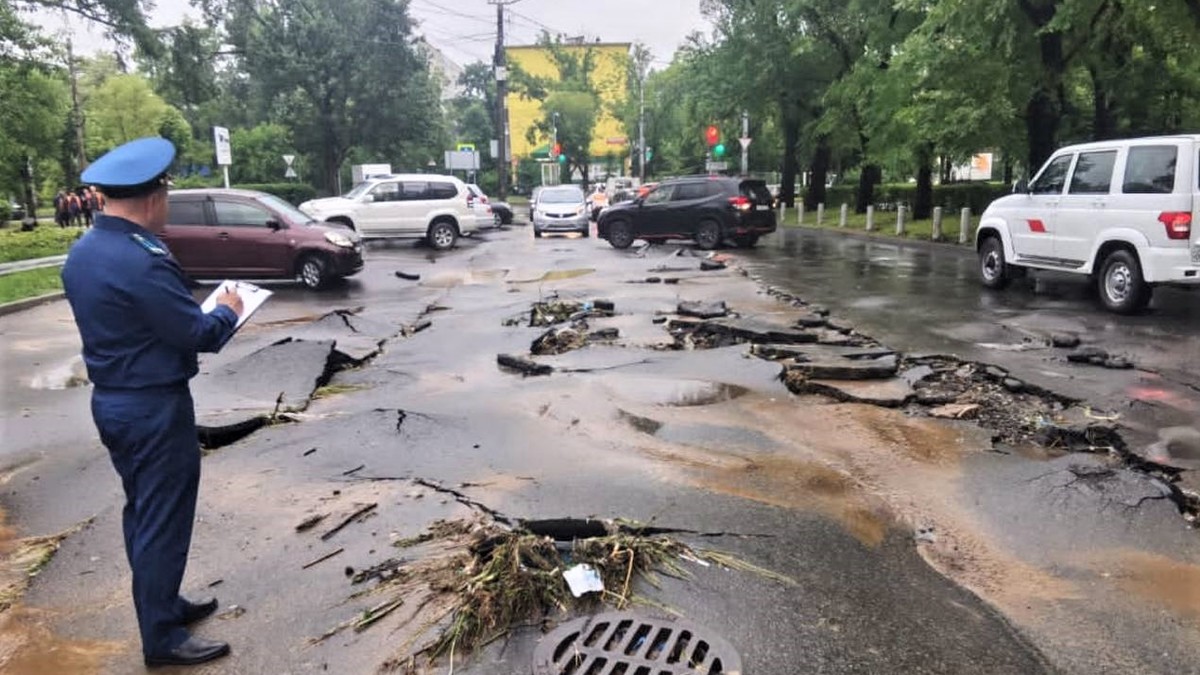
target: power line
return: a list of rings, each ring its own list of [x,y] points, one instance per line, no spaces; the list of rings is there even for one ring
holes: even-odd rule
[[[439,13],[446,16],[452,16],[482,23],[490,26],[492,23],[489,19],[485,19],[478,16],[468,14],[452,9],[446,7],[429,0],[416,0],[438,11],[432,13],[438,14]],[[422,11],[432,11],[426,9]]]

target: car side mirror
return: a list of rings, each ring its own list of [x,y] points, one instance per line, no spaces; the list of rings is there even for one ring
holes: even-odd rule
[[[284,229],[284,225],[280,220],[276,219],[271,219],[266,221],[266,225],[270,230],[278,231]]]
[[[1015,184],[1013,188],[1013,194],[1029,194],[1030,191],[1028,181],[1024,179],[1019,179]]]
[[[366,194],[361,199],[362,203],[373,203],[375,200],[375,196],[372,194]]]

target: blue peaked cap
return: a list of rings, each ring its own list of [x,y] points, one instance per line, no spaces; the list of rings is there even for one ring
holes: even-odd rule
[[[119,188],[141,186],[164,174],[175,158],[176,149],[172,141],[159,137],[148,137],[131,141],[115,148],[102,156],[93,163],[82,173],[81,178],[84,183],[98,186]]]

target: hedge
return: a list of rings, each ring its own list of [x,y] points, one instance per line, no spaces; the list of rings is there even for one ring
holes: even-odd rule
[[[316,198],[317,194],[315,188],[307,184],[301,183],[273,183],[269,184],[244,184],[231,186],[235,188],[264,192],[277,196],[294,205]]]
[[[277,196],[294,205],[298,205],[317,196],[316,190],[310,185],[303,183],[267,183],[263,184],[233,184],[231,188],[259,191]],[[220,177],[210,177],[190,176],[185,178],[175,180],[175,187],[179,189],[202,188],[222,188],[222,181]]]
[[[1003,183],[972,182],[938,185],[933,185],[933,206],[940,206],[948,212],[954,212],[969,207],[974,214],[981,214],[991,202],[998,198],[1011,193],[1011,188]],[[903,204],[910,210],[916,199],[917,186],[911,182],[907,184],[883,184],[874,186],[874,202],[877,210],[895,210],[898,204]],[[828,205],[849,204],[852,208],[856,203],[857,185],[843,185],[827,189],[826,201]]]

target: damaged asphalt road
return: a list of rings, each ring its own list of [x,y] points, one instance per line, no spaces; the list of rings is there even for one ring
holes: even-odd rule
[[[1062,672],[1160,672],[1198,662],[1190,608],[1166,579],[1193,579],[1197,537],[1180,515],[1172,476],[1151,476],[1118,453],[1097,452],[1109,423],[1075,391],[1060,395],[1023,370],[940,356],[942,345],[899,351],[890,333],[848,321],[830,299],[780,284],[786,299],[743,276],[736,257],[726,269],[700,270],[700,260],[665,247],[623,254],[594,239],[534,239],[519,227],[440,255],[398,246],[373,250],[364,275],[327,295],[283,287],[223,354],[205,358],[194,388],[200,422],[211,435],[186,591],[218,594],[223,613],[199,628],[201,635],[231,640],[235,655],[205,672],[369,672],[403,655],[427,608],[414,596],[393,607],[390,597],[360,593],[419,560],[419,551],[400,548],[435,524],[483,518],[499,524],[574,518],[628,519],[673,532],[682,541],[720,550],[796,581],[794,586],[754,574],[684,561],[690,580],[670,578],[639,592],[724,636],[738,651],[747,673],[848,672],[1009,673]],[[34,354],[7,375],[4,420],[27,433],[4,453],[10,467],[2,503],[23,534],[59,532],[95,513],[96,521],[68,538],[25,597],[44,629],[85,656],[81,672],[141,672],[120,535],[120,489],[86,415],[87,388],[30,389],[35,375],[68,362],[76,348],[63,303],[33,310],[22,324],[0,318],[9,354]],[[542,626],[532,621],[454,666],[457,673],[529,673]],[[1043,435],[1079,412],[1083,435]],[[338,626],[365,615],[373,625],[312,642]],[[538,378],[503,365],[503,355],[541,368]],[[666,266],[678,284],[640,283]],[[772,265],[766,241],[748,270]]]

